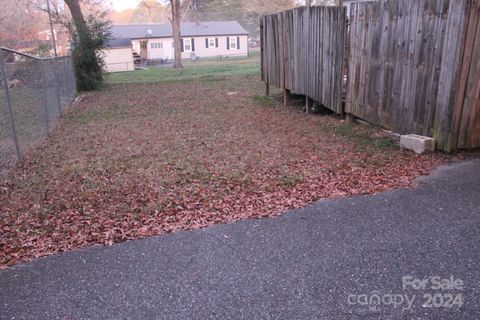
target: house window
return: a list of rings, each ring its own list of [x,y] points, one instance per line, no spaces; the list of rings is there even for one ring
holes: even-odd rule
[[[151,45],[151,49],[159,49],[163,48],[163,43],[161,42],[152,42]]]
[[[230,48],[235,49],[237,48],[237,39],[234,37],[230,37]]]
[[[209,38],[209,47],[216,47],[216,43],[215,38]]]
[[[184,44],[184,51],[186,52],[190,52],[192,51],[191,40],[192,39],[185,39],[183,40]]]

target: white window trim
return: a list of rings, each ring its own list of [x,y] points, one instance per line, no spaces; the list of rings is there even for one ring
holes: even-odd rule
[[[187,38],[183,40],[184,50],[184,52],[192,52],[192,48],[191,39]],[[188,49],[187,50],[187,45],[190,48]]]
[[[209,48],[212,47],[216,47],[216,39],[214,38],[208,38]]]
[[[237,38],[235,37],[230,37],[230,48],[233,49],[237,49]]]

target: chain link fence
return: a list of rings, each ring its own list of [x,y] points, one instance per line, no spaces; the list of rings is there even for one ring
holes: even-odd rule
[[[4,48],[0,48],[0,177],[6,174],[11,167],[21,158],[23,154],[47,137],[65,108],[72,102],[76,93],[74,76],[71,57],[39,58]]]

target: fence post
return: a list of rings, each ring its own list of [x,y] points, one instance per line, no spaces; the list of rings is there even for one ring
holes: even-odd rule
[[[64,88],[65,88],[64,92],[65,106],[66,106],[71,102],[69,96],[69,85],[68,76],[67,59],[65,58],[62,59],[64,78],[63,76],[64,82]]]
[[[2,76],[3,87],[4,87],[5,92],[7,112],[8,112],[11,124],[12,132],[12,138],[13,138],[16,150],[17,158],[19,160],[21,159],[21,155],[20,148],[17,137],[15,123],[11,105],[11,100],[8,85],[8,83],[5,71],[4,60],[3,55],[3,51],[0,47],[0,72]]]
[[[283,63],[282,61],[283,69],[283,89],[284,107],[288,107],[288,94],[286,81],[286,77],[288,60],[287,55],[288,57],[287,40],[288,39],[287,32],[287,20],[285,16],[285,14],[282,14],[281,18],[283,30]]]
[[[62,109],[60,97],[59,88],[57,69],[57,67],[56,58],[55,58],[51,60],[51,61],[53,68],[51,69],[53,69],[55,84],[55,90],[56,98],[58,103],[59,113],[59,118],[62,114]]]
[[[71,60],[68,56],[65,60],[66,71],[67,87],[67,95],[68,103],[72,102],[73,98],[73,91],[74,87],[72,85],[72,81],[71,72],[72,74]]]
[[[47,136],[49,136],[50,132],[48,108],[47,91],[47,84],[44,67],[44,62],[45,61],[41,60],[37,62],[40,64],[41,76],[43,80],[42,97],[42,101],[44,106],[45,112],[45,117],[47,133]]]
[[[70,73],[69,71],[70,77],[70,83],[71,87],[70,98],[70,102],[73,100],[77,92],[76,81],[75,73],[75,69],[73,63],[73,61],[71,55],[68,59],[69,63],[69,67]]]

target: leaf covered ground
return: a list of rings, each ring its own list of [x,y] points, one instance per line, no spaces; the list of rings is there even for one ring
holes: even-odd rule
[[[41,256],[96,244],[110,244],[143,237],[249,218],[273,216],[319,199],[376,193],[400,187],[409,187],[415,177],[427,174],[445,158],[438,154],[419,156],[394,148],[387,139],[372,138],[372,129],[357,125],[353,126],[331,116],[306,115],[297,107],[282,108],[280,100],[261,97],[263,86],[255,77],[230,77],[220,81],[216,79],[184,82],[111,84],[102,91],[87,94],[84,100],[64,116],[49,142],[24,158],[0,188],[0,265],[7,266]]]

